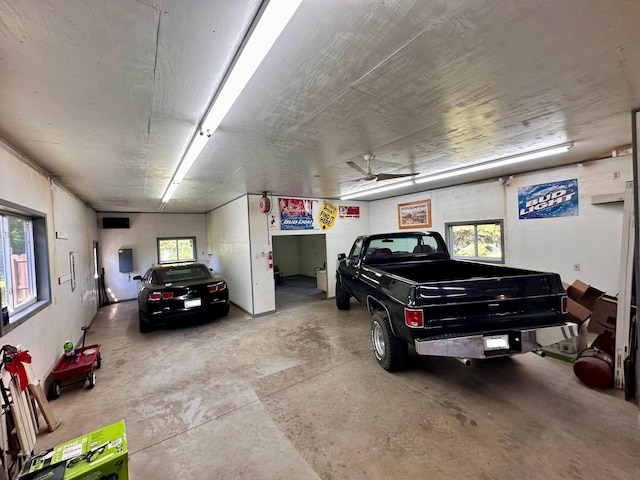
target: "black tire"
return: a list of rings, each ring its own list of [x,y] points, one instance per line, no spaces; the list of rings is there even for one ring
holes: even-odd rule
[[[139,313],[139,332],[142,333],[146,333],[151,331],[152,327],[148,322],[144,320],[142,313]]]
[[[349,293],[344,290],[340,281],[339,278],[336,282],[336,305],[339,310],[350,310],[350,297]]]
[[[94,369],[93,369],[89,372],[88,377],[88,382],[89,380],[88,388],[90,389],[94,388],[96,380],[96,374]]]
[[[61,385],[62,387],[61,381],[57,380],[53,382],[52,383],[50,387],[50,398],[52,399],[56,399],[60,397],[61,393]]]
[[[230,304],[226,304],[221,310],[220,312],[220,316],[223,317],[227,316],[229,312],[230,308]]]
[[[98,353],[96,361],[96,368],[99,369],[101,368],[102,361],[100,352]]]
[[[399,371],[407,368],[409,359],[408,352],[408,343],[404,340],[395,336],[392,332],[390,326],[386,313],[379,311],[375,311],[372,317],[371,330],[371,338],[374,354],[379,364],[387,371]]]

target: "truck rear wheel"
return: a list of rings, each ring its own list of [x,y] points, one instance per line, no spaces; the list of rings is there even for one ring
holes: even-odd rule
[[[350,296],[343,288],[340,280],[336,280],[336,305],[339,310],[350,310]]]
[[[408,364],[408,343],[402,339],[397,337],[392,333],[386,313],[377,310],[372,316],[371,331],[371,338],[374,354],[379,364],[387,371],[399,371],[405,369]]]

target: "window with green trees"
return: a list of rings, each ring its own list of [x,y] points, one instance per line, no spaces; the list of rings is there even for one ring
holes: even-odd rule
[[[447,241],[452,257],[462,259],[498,263],[504,263],[504,255],[503,224],[502,220],[492,220],[488,221],[450,223],[446,224],[446,229]]]
[[[0,327],[0,335],[5,333],[50,303],[50,289],[48,265],[46,226],[46,218],[39,213],[0,201],[0,301],[2,312]]]
[[[158,258],[159,264],[187,262],[191,262],[196,260],[196,237],[180,237],[176,238],[157,238]]]

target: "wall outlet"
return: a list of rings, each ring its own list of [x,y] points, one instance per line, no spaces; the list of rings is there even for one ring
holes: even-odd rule
[[[620,171],[614,171],[613,174],[613,178],[615,179],[619,179],[620,177]]]
[[[578,263],[576,264],[574,264],[573,269],[575,271],[580,271],[580,264]]]

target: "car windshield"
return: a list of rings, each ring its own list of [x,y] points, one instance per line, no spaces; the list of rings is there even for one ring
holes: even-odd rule
[[[167,284],[179,281],[208,280],[211,278],[208,270],[204,265],[187,265],[183,266],[169,267],[158,272],[161,283]]]

